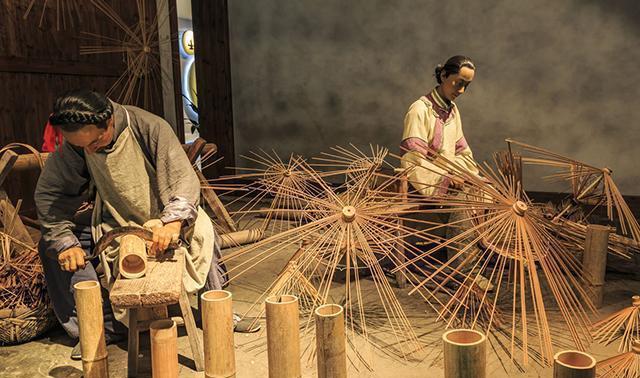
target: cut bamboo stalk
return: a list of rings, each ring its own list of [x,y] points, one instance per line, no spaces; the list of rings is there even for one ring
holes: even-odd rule
[[[102,301],[100,284],[96,281],[85,281],[74,284],[74,294],[79,325],[80,341],[82,353],[82,362],[84,377],[91,378],[105,378],[109,376],[108,369],[108,362],[104,330],[104,322],[102,310]]]
[[[168,319],[153,321],[150,326],[151,346],[152,378],[178,378],[178,365],[177,336],[177,327],[175,321]]]
[[[298,297],[291,295],[281,295],[266,298],[267,345],[269,378],[296,378],[301,377],[300,348],[299,331],[299,320]]]
[[[603,304],[603,296],[607,259],[608,245],[610,229],[608,226],[596,225],[588,225],[587,227],[583,257],[583,268],[586,280],[590,289],[593,293],[592,300],[596,308],[601,308]]]
[[[595,378],[596,368],[596,360],[590,355],[583,352],[572,350],[558,352],[554,357],[554,378]]]
[[[264,238],[264,231],[260,229],[250,229],[246,230],[238,231],[220,235],[221,237],[221,248],[224,249],[251,243],[258,241]]]
[[[482,378],[486,377],[486,336],[482,333],[478,331],[469,329],[456,329],[445,332],[442,337],[444,346],[444,362],[445,378]]]
[[[146,274],[147,268],[147,257],[146,242],[141,238],[135,235],[126,235],[121,238],[119,253],[119,271],[122,276],[129,279],[142,277]]]
[[[347,374],[345,331],[344,320],[344,311],[342,306],[334,304],[327,304],[317,308],[315,312],[316,336],[317,370],[318,369],[318,378],[345,378]]]
[[[205,375],[208,378],[230,378],[236,376],[233,328],[232,294],[230,292],[222,290],[212,290],[201,294],[203,337],[204,341]]]

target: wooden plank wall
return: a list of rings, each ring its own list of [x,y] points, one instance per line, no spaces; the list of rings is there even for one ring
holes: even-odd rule
[[[213,178],[223,174],[233,174],[233,170],[219,167],[233,167],[235,163],[235,155],[233,129],[232,95],[230,62],[229,23],[227,0],[192,0],[192,18],[196,50],[195,57],[198,97],[199,119],[200,125],[199,131],[201,136],[208,141],[215,143],[218,147],[218,156],[224,157],[222,162],[204,170],[206,178]]]
[[[67,24],[66,28],[56,29],[56,5],[65,2],[36,0],[27,19],[22,19],[31,0],[0,0],[0,146],[13,142],[27,143],[40,148],[45,123],[56,97],[66,91],[77,88],[90,88],[105,93],[126,68],[125,57],[119,54],[80,55],[80,46],[95,44],[97,40],[81,36],[81,32],[88,32],[122,39],[123,34],[117,26],[102,13],[93,7],[89,1],[79,1],[79,12],[71,12],[74,22],[73,26]],[[5,186],[11,198],[24,198],[23,206],[29,215],[34,211],[32,196],[38,172],[20,175],[8,177]],[[109,4],[117,11],[127,25],[134,25],[137,21],[137,3],[132,0],[109,0]],[[158,89],[158,95],[147,109],[157,114],[162,114],[162,91]],[[155,1],[146,1],[147,17],[155,16]],[[38,26],[44,3],[47,4],[42,27]]]

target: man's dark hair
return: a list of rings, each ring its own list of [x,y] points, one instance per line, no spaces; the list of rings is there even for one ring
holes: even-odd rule
[[[74,132],[87,125],[95,125],[99,128],[103,129],[107,127],[107,120],[113,115],[113,107],[111,103],[105,95],[91,90],[82,89],[70,91],[57,98],[54,104],[53,111],[49,118],[49,122],[55,126],[59,126],[63,131],[70,132]]]

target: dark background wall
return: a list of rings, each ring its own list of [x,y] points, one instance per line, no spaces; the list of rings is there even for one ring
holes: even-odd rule
[[[505,146],[504,139],[508,137],[545,147],[597,166],[610,166],[624,194],[640,194],[640,171],[636,168],[640,154],[640,109],[638,68],[640,60],[640,2],[629,0],[597,1],[593,0],[465,1],[406,0],[312,1],[265,0],[259,2],[229,1],[230,38],[235,145],[236,155],[261,147],[274,148],[284,155],[294,151],[309,157],[335,144],[383,144],[397,153],[404,115],[409,104],[434,86],[433,67],[453,54],[471,55],[478,68],[474,82],[459,102],[466,136],[478,160],[488,160],[492,152]],[[531,190],[550,190],[546,184],[529,179],[526,186]]]

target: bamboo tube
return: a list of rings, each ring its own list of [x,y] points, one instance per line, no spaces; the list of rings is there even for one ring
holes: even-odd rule
[[[317,308],[315,312],[316,336],[317,370],[318,369],[318,378],[343,378],[347,377],[346,349],[345,335],[344,316],[343,307],[335,304],[327,304]]]
[[[119,273],[125,278],[138,278],[142,277],[146,274],[147,266],[147,254],[145,241],[141,238],[135,235],[126,235],[121,238],[119,253]]]
[[[554,357],[554,378],[595,378],[596,370],[596,360],[590,355],[583,352],[572,350],[558,352]]]
[[[80,341],[82,352],[82,362],[84,377],[89,378],[101,378],[109,376],[108,369],[108,362],[104,330],[104,323],[102,309],[101,287],[98,281],[85,281],[74,284],[74,294],[79,325]]]
[[[486,336],[482,333],[478,331],[469,329],[456,329],[445,332],[442,337],[444,346],[444,362],[445,378],[482,378],[486,377]]]
[[[250,229],[248,230],[238,231],[220,235],[221,237],[221,249],[233,247],[255,242],[264,238],[264,231],[260,229]]]
[[[212,290],[206,292],[201,295],[205,366],[205,376],[208,378],[230,378],[236,376],[233,326],[232,295],[230,292],[222,290]]]
[[[177,328],[176,324],[173,320],[167,319],[153,321],[150,326],[151,346],[152,378],[177,378],[178,374]]]
[[[267,345],[269,378],[301,378],[300,348],[299,331],[299,320],[298,297],[291,295],[279,295],[266,298]]]
[[[586,280],[590,289],[593,293],[592,300],[596,308],[601,308],[603,304],[603,292],[605,277],[607,260],[608,244],[610,229],[608,226],[594,225],[588,225],[587,227],[583,257],[583,268]]]

